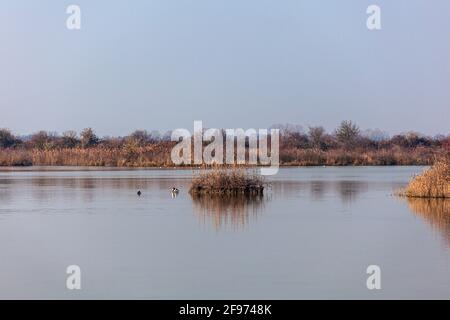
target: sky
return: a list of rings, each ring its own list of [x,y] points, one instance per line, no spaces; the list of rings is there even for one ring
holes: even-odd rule
[[[274,124],[287,123],[309,126],[321,125],[331,132],[342,120],[354,120],[362,129],[378,128],[392,134],[413,130],[431,135],[450,133],[450,1],[446,0],[322,0],[135,0],[131,1],[97,0],[0,0],[0,128],[8,128],[18,134],[28,134],[41,130],[55,131],[78,130],[91,126],[99,135],[125,135],[137,129],[165,131],[185,127],[193,132],[193,120],[202,120],[205,127],[230,128],[267,128]],[[66,26],[66,9],[72,3],[81,7],[81,30],[68,30]],[[367,7],[376,3],[381,9],[381,30],[369,31],[366,25]]]

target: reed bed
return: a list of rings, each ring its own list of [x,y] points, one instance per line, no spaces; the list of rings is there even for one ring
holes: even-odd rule
[[[283,165],[300,166],[315,166],[319,165],[334,166],[374,166],[397,165],[432,165],[436,157],[445,152],[437,148],[417,148],[413,149],[397,148],[390,148],[374,150],[366,150],[356,148],[352,150],[336,149],[325,150],[292,148],[280,149],[280,160]]]
[[[171,150],[175,143],[170,142],[159,142],[143,146],[126,145],[115,147],[96,146],[87,148],[78,147],[72,148],[34,149],[18,148],[0,149],[0,166],[93,166],[116,167],[175,167],[171,159]],[[423,147],[411,149],[394,147],[385,149],[367,150],[355,148],[351,150],[337,149],[326,150],[295,148],[280,148],[280,163],[284,166],[332,166],[395,165],[432,165],[436,158],[449,151],[439,148]]]
[[[91,166],[114,167],[166,167],[173,166],[170,156],[170,151],[173,145],[169,143],[161,143],[142,147],[131,147],[111,148],[103,147],[81,148],[66,148],[45,150],[39,149],[6,149],[0,150],[0,166]]]
[[[26,150],[0,150],[0,166],[29,166],[33,165],[33,160],[31,154]]]
[[[400,192],[400,195],[408,197],[423,198],[450,198],[450,159],[447,159],[439,161],[430,168],[424,171],[421,175],[415,176],[404,190]]]
[[[193,179],[191,187],[189,192],[194,195],[210,194],[221,195],[259,195],[263,194],[265,184],[261,176],[254,174],[250,174],[246,170],[237,168],[225,169],[215,168],[201,173]]]

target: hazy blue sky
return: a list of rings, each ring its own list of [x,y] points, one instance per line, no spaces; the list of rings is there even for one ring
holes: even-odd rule
[[[165,130],[181,127],[192,129],[194,119],[202,120],[207,127],[248,127],[264,128],[276,123],[290,123],[304,125],[323,125],[330,131],[343,119],[353,119],[363,128],[379,128],[392,133],[415,129],[428,134],[449,133],[450,111],[450,0],[354,0],[350,1],[288,0],[155,0],[151,1],[75,0],[0,0],[0,127],[8,127],[17,133],[26,134],[42,129],[54,131],[92,127],[100,134],[122,135],[138,128]],[[66,6],[77,3],[82,9],[82,31],[66,30]],[[382,8],[382,31],[369,31],[366,27],[366,7],[375,3]]]

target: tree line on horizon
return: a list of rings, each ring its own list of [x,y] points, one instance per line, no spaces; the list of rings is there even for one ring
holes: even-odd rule
[[[405,148],[426,147],[450,147],[450,135],[439,135],[431,137],[413,131],[401,134],[397,134],[391,137],[386,133],[379,130],[368,130],[364,132],[352,121],[343,121],[333,132],[329,133],[321,126],[312,126],[305,132],[301,126],[293,125],[276,125],[271,127],[280,129],[280,147],[307,149],[312,148],[322,150],[341,148],[375,148],[397,146]],[[141,147],[171,140],[169,131],[163,135],[157,131],[136,130],[128,136],[120,137],[99,137],[92,128],[85,128],[79,134],[73,130],[66,131],[61,134],[42,130],[26,137],[15,136],[9,129],[2,128],[0,132],[0,148],[4,149],[11,148],[37,149],[42,150],[101,147],[110,148],[118,148],[132,145]]]
[[[310,127],[305,131],[300,126],[284,125],[273,126],[280,129],[280,164],[285,165],[303,166],[326,165],[336,166],[345,165],[429,165],[434,163],[438,158],[450,158],[450,135],[442,135],[431,137],[414,132],[395,135],[391,137],[380,131],[362,131],[354,122],[344,121],[332,132],[327,132],[322,126]],[[124,167],[170,167],[174,165],[171,159],[171,150],[177,142],[171,141],[170,132],[162,135],[155,131],[137,130],[125,137],[99,137],[92,128],[87,128],[78,133],[72,130],[60,134],[41,131],[26,137],[15,136],[9,129],[0,129],[0,166],[28,166],[32,165],[53,166],[101,166]]]

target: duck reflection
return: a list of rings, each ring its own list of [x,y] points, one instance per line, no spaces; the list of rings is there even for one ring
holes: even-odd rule
[[[412,198],[407,198],[408,205],[411,211],[422,218],[426,221],[437,231],[442,234],[448,246],[450,247],[450,199],[434,199]]]
[[[193,202],[195,211],[199,216],[202,222],[206,223],[208,221],[213,224],[216,231],[226,227],[230,227],[233,229],[245,229],[249,223],[249,221],[256,218],[264,208],[264,204],[267,200],[267,196],[261,195],[230,195],[226,196],[222,195],[192,195]]]

